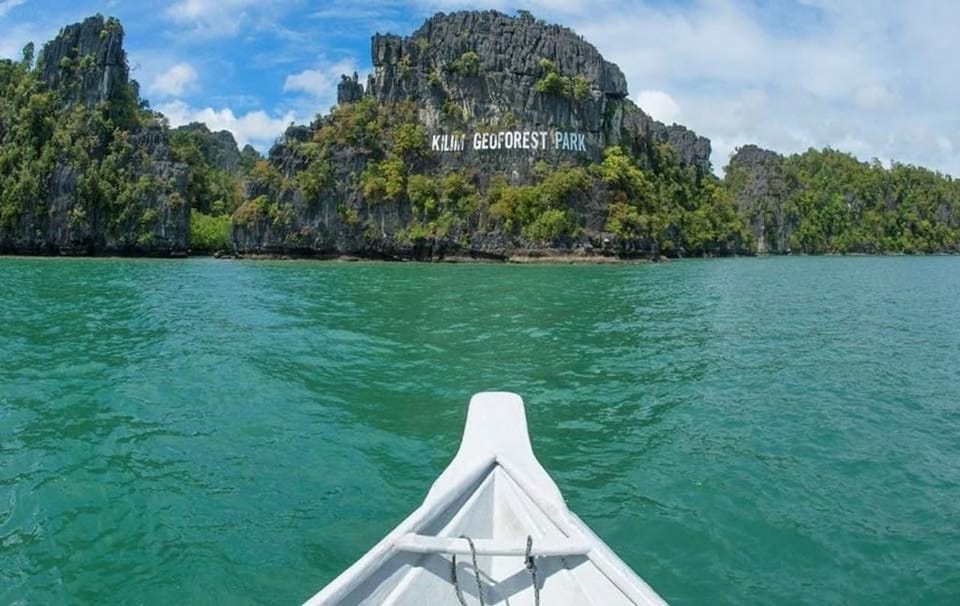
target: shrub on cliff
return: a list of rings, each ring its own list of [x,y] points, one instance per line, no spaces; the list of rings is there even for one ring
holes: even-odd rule
[[[548,241],[567,235],[572,235],[576,230],[576,223],[571,212],[574,199],[587,193],[592,183],[588,171],[582,167],[564,165],[555,170],[545,169],[548,171],[536,185],[520,186],[509,185],[503,180],[496,181],[491,187],[489,193],[490,216],[501,222],[507,232],[519,230],[525,238],[539,242]]]
[[[591,95],[591,81],[585,76],[578,74],[572,78],[560,74],[554,62],[544,58],[539,63],[541,78],[537,81],[536,88],[541,94],[558,96],[580,101],[586,100]]]
[[[451,70],[461,75],[471,77],[479,75],[480,69],[480,57],[475,51],[467,51],[458,59],[451,64]]]
[[[560,74],[557,70],[555,63],[545,58],[540,61],[539,65],[542,75],[536,85],[537,90],[542,94],[561,96],[570,96],[570,91],[571,83],[569,78]]]
[[[261,195],[255,198],[246,200],[234,213],[232,217],[232,223],[248,228],[256,226],[259,222],[269,218],[277,213],[273,210],[278,208],[276,204],[266,195]]]
[[[424,238],[441,238],[446,236],[455,228],[465,227],[476,220],[480,202],[476,187],[468,176],[456,171],[439,177],[432,177],[421,174],[411,174],[407,180],[406,194],[414,214],[414,222],[409,229],[404,232],[403,236],[408,242]]]
[[[190,234],[190,248],[194,251],[212,252],[228,250],[232,248],[230,239],[231,219],[229,215],[210,216],[197,211],[193,211],[191,215]]]

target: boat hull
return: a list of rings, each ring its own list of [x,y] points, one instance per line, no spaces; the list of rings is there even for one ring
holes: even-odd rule
[[[666,603],[566,506],[559,489],[536,459],[530,443],[522,399],[513,393],[494,392],[477,394],[471,400],[464,437],[456,457],[435,482],[422,505],[358,561],[305,603],[310,606],[339,605],[507,604],[512,605],[662,605]]]

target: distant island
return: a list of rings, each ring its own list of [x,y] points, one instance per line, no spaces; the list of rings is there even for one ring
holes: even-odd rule
[[[229,131],[212,132],[202,123],[174,128],[140,96],[138,83],[130,78],[120,22],[98,15],[62,29],[39,53],[28,43],[20,61],[0,60],[0,253],[27,254],[184,256],[190,253],[431,260],[462,258],[501,260],[558,256],[589,259],[805,253],[934,253],[960,250],[960,185],[949,176],[911,165],[866,163],[838,150],[813,150],[787,157],[749,145],[736,150],[721,180],[711,171],[710,141],[682,126],[658,123],[630,100],[624,73],[572,30],[538,20],[525,10],[512,17],[495,11],[437,13],[410,36],[374,35],[372,49],[373,72],[365,84],[354,74],[341,78],[337,106],[307,125],[291,125],[265,158],[248,145],[241,151]]]

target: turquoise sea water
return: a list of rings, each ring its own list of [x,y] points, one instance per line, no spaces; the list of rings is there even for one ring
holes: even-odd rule
[[[960,604],[960,257],[731,259],[620,266],[519,266],[0,258],[0,604],[297,604],[319,589],[412,511],[456,449],[470,394],[487,389],[513,390],[525,396],[535,451],[577,513],[671,604]]]

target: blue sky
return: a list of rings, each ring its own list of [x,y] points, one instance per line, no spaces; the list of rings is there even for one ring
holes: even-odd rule
[[[722,168],[734,147],[751,142],[786,153],[830,145],[866,160],[874,158],[920,164],[960,177],[960,79],[954,77],[960,27],[960,3],[938,0],[891,1],[805,0],[685,0],[680,2],[607,0],[538,0],[524,4],[502,1],[472,3],[455,0],[334,0],[327,3],[303,0],[105,0],[0,0],[0,56],[17,57],[26,41],[43,42],[53,37],[61,26],[97,12],[121,18],[127,32],[126,45],[134,77],[141,83],[142,95],[176,124],[197,119],[232,131],[239,140],[265,151],[290,121],[305,122],[331,107],[340,73],[370,71],[369,38],[375,31],[408,34],[433,12],[465,8],[530,9],[536,16],[574,28],[595,44],[608,59],[618,63],[626,74],[632,99],[658,120],[683,124],[712,139],[714,166]]]

